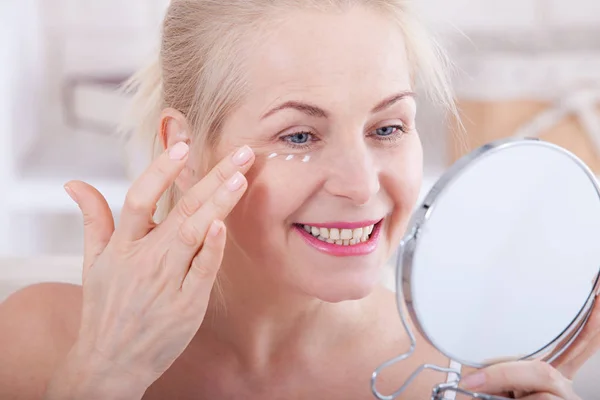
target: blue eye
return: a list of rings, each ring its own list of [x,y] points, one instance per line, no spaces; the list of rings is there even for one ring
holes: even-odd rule
[[[378,128],[375,133],[379,136],[384,136],[382,137],[390,136],[394,134],[399,130],[401,131],[403,127],[397,126],[385,126],[387,127]]]
[[[309,148],[318,140],[313,133],[307,132],[297,132],[279,138],[288,146],[296,149],[300,149],[304,150]]]
[[[306,144],[310,139],[311,134],[306,132],[297,132],[299,133],[295,133],[288,136],[287,137],[291,143],[296,144]]]
[[[370,136],[377,140],[382,141],[394,143],[403,139],[404,137],[409,131],[403,124],[398,125],[384,126],[373,131]]]

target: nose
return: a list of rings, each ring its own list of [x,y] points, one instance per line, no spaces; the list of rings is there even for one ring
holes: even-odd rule
[[[328,161],[327,178],[324,187],[327,192],[333,196],[342,197],[350,200],[356,205],[366,205],[380,189],[379,172],[376,167],[374,158],[365,145],[362,144],[337,150],[340,150]]]

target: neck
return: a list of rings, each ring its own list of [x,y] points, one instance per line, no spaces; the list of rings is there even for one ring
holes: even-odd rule
[[[204,334],[212,336],[215,341],[233,351],[236,357],[241,363],[254,369],[267,368],[274,358],[286,354],[309,359],[323,349],[332,346],[339,338],[340,332],[352,332],[351,325],[362,307],[362,301],[349,301],[337,303],[328,303],[302,293],[290,287],[285,287],[280,283],[270,279],[255,266],[223,262],[218,285],[212,296],[203,327]],[[326,329],[335,325],[335,329]]]

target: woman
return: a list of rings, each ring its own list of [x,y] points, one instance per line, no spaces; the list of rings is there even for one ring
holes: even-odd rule
[[[420,81],[431,95],[453,110],[440,53],[401,0],[174,0],[165,19],[160,61],[135,78],[140,109],[139,132],[154,142],[160,151],[150,168],[131,186],[116,230],[106,202],[95,189],[81,182],[70,182],[65,188],[82,209],[85,225],[85,253],[83,287],[43,284],[18,292],[1,306],[0,397],[8,399],[370,399],[370,375],[380,363],[406,350],[408,343],[396,313],[394,295],[378,285],[382,267],[402,237],[421,185],[422,151],[415,124],[415,82]],[[596,311],[590,325],[570,352],[552,366],[535,362],[506,363],[467,376],[463,386],[488,393],[516,393],[527,399],[576,399],[570,379],[597,347]],[[448,361],[420,338],[417,354],[383,376],[379,391],[392,392],[423,361],[447,366]],[[402,397],[408,399],[428,399],[432,386],[445,378],[435,373],[422,375]],[[271,155],[284,153],[302,161],[284,161]],[[161,196],[160,224],[152,219]]]

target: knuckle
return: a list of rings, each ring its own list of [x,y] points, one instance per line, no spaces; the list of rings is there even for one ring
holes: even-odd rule
[[[179,315],[187,316],[189,318],[194,318],[194,319],[198,317],[198,311],[196,306],[197,302],[192,298],[186,296],[182,296],[176,304],[177,310]]]
[[[561,376],[560,380],[556,381],[557,393],[561,393],[568,394],[570,400],[576,400],[577,398],[578,397],[574,397],[573,387],[572,382]]]
[[[159,161],[151,171],[151,174],[155,176],[155,177],[159,179],[163,179],[169,175],[169,169],[168,169],[166,164],[162,162],[159,162],[163,160],[158,159],[160,160]]]
[[[543,381],[548,383],[557,393],[562,393],[568,391],[570,384],[563,375],[559,371],[549,364],[541,361],[536,361],[536,367],[539,371],[540,377]]]
[[[202,241],[202,237],[197,227],[193,224],[189,222],[185,222],[187,223],[182,224],[178,232],[178,236],[180,241],[186,246],[191,247],[199,247]]]
[[[220,191],[210,198],[211,204],[215,210],[221,210],[226,202],[225,197],[226,199],[226,194],[221,191]]]
[[[229,191],[225,188],[221,188],[215,195],[211,197],[211,202],[214,208],[220,213],[225,212],[230,208],[231,208],[238,199],[235,194]]]
[[[196,275],[201,280],[205,279],[209,280],[210,279],[214,279],[216,275],[216,270],[213,266],[208,263],[199,261],[199,257],[195,257],[191,264],[191,268],[193,268]]]
[[[183,196],[180,201],[180,207],[179,207],[181,215],[186,218],[194,214],[202,205],[200,201],[196,198],[192,196]]]
[[[128,192],[126,196],[125,203],[125,207],[131,212],[136,213],[140,213],[145,212],[148,207],[146,200],[139,196],[138,196],[131,192]]]
[[[536,362],[542,377],[547,381],[557,383],[563,382],[564,378],[560,372],[554,368],[550,364],[543,362]]]
[[[225,172],[223,169],[222,164],[221,166],[220,164],[215,167],[215,174],[218,180],[223,184],[229,179],[229,176]]]
[[[88,227],[93,225],[95,221],[95,218],[88,212],[84,212],[82,213],[83,217],[83,223],[84,227]]]

